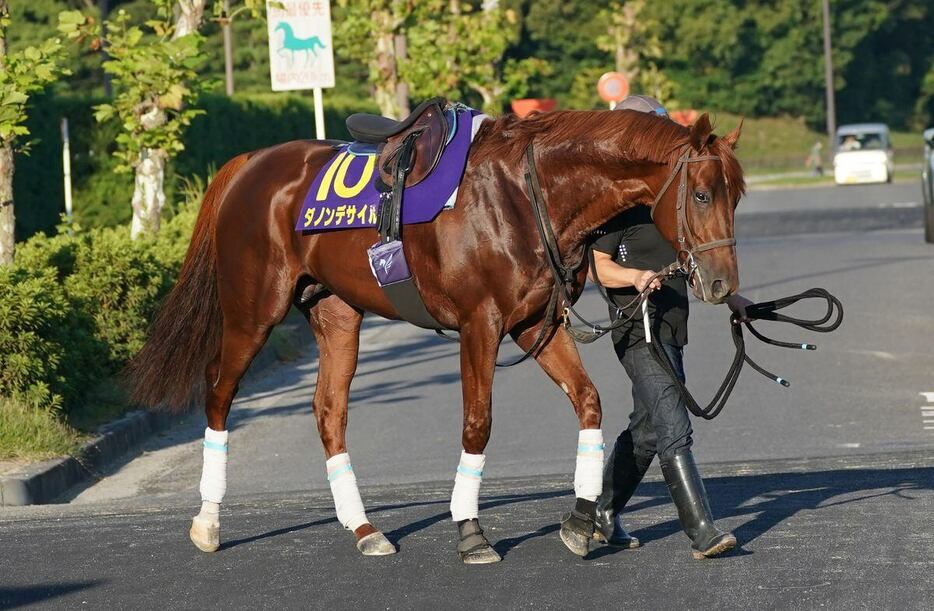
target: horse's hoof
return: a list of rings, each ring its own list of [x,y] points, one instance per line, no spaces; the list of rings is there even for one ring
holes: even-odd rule
[[[560,537],[562,541],[571,552],[581,557],[585,557],[589,551],[589,545],[590,537],[574,530],[562,526],[560,530]]]
[[[581,557],[587,556],[589,549],[589,543],[596,533],[593,515],[579,511],[576,508],[570,512],[563,515],[560,524],[560,536],[562,541],[571,552]]]
[[[201,551],[209,553],[217,551],[220,547],[219,528],[219,524],[205,521],[195,517],[192,521],[192,525],[189,533],[192,543]]]
[[[377,531],[363,537],[357,541],[356,545],[358,550],[365,556],[382,556],[395,554],[397,551],[395,547],[381,532]]]
[[[502,560],[501,556],[490,546],[486,546],[466,552],[458,552],[464,564],[489,564],[498,562]]]

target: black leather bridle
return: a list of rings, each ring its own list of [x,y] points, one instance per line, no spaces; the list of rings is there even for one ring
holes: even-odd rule
[[[690,145],[685,145],[682,149],[677,162],[671,173],[655,197],[651,210],[651,214],[653,221],[659,203],[677,176],[679,180],[676,204],[676,220],[678,235],[678,245],[677,262],[679,262],[679,270],[685,274],[690,283],[695,274],[699,275],[698,266],[695,260],[695,254],[721,247],[735,247],[736,242],[735,238],[726,238],[698,244],[698,240],[691,229],[687,219],[687,175],[689,163],[711,160],[721,161],[721,157],[714,155],[704,155],[692,156]],[[700,282],[702,294],[706,297],[704,283]],[[688,237],[692,246],[688,247]]]

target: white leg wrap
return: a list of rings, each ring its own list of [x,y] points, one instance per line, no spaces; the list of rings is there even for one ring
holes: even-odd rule
[[[455,478],[454,488],[452,493],[450,507],[453,521],[457,522],[468,519],[473,519],[478,517],[479,492],[482,479],[482,474],[485,463],[485,454],[472,454],[462,451],[460,460]]]
[[[344,453],[333,456],[326,463],[330,486],[334,500],[338,520],[346,529],[353,530],[368,522],[348,453]]]
[[[579,431],[579,436],[574,483],[576,497],[588,500],[595,501],[602,491],[602,474],[604,458],[604,443],[601,429],[586,429]]]
[[[202,501],[217,504],[221,503],[225,494],[227,485],[228,431],[216,431],[206,427],[203,452],[203,470],[200,485],[200,490]]]

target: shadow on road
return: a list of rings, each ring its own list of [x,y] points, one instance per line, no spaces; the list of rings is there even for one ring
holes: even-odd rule
[[[18,587],[0,587],[0,609],[11,609],[48,601],[70,593],[96,587],[104,583],[99,580],[68,583],[26,586]]]
[[[749,518],[733,530],[741,546],[734,554],[744,555],[753,553],[742,548],[801,512],[831,512],[838,507],[885,497],[893,497],[905,503],[899,510],[907,512],[923,509],[912,504],[916,499],[912,492],[934,491],[934,467],[889,469],[879,468],[847,469],[806,473],[789,473],[712,477],[705,480],[715,517],[719,520],[735,523],[737,518]],[[556,532],[561,511],[569,509],[573,491],[566,489],[545,492],[502,495],[484,498],[481,504],[481,522],[500,521],[507,529],[510,516],[524,516],[521,521],[527,524],[529,514],[540,516],[538,528],[496,541],[493,547],[503,556],[529,540],[550,535]],[[653,523],[653,510],[670,503],[665,483],[656,481],[643,483],[637,491],[637,499],[627,509],[628,521],[648,525],[632,531],[644,543],[650,543],[681,532],[678,520],[666,519]],[[448,499],[446,495],[435,500],[374,505],[368,509],[368,514],[375,517],[384,512],[437,506],[438,510],[386,533],[387,538],[399,547],[406,537],[416,532],[427,531],[428,536],[437,536],[441,531],[428,529],[444,522],[444,537],[453,536],[453,526],[449,525]],[[227,548],[318,526],[337,524],[334,517],[307,522],[228,542],[222,547]],[[623,549],[603,546],[594,549],[587,558],[594,559],[619,552]],[[495,516],[496,510],[508,507],[508,514]],[[669,507],[665,514],[670,515],[674,510]]]
[[[934,468],[910,468],[906,469],[865,469],[711,478],[705,480],[715,519],[724,519],[749,516],[749,520],[733,530],[741,547],[736,553],[751,553],[741,548],[801,512],[821,512],[839,506],[890,495],[909,502],[916,500],[910,492],[934,490]],[[633,532],[644,544],[681,532],[678,520],[668,520]],[[649,506],[670,502],[664,482],[654,482],[640,486],[638,494],[650,496]],[[614,553],[617,549],[607,547],[600,550],[598,556]],[[906,506],[905,512],[921,508]]]

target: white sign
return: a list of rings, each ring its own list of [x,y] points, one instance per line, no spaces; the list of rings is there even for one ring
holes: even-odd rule
[[[282,91],[333,87],[335,83],[329,0],[267,0],[267,17],[272,91]]]

